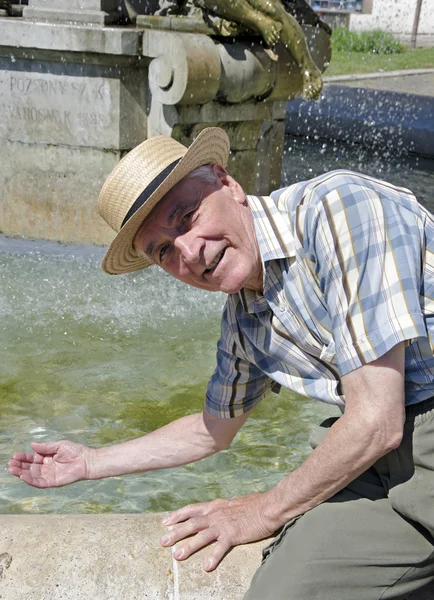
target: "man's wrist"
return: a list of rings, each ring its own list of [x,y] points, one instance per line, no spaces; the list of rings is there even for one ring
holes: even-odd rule
[[[263,515],[265,520],[268,525],[269,529],[275,531],[288,522],[292,517],[290,514],[290,508],[284,500],[281,491],[280,482],[275,486],[263,494]]]
[[[86,469],[85,470],[85,480],[95,480],[100,479],[106,476],[98,472],[100,471],[98,464],[99,462],[97,454],[100,449],[94,448],[87,448],[87,454],[85,458]]]

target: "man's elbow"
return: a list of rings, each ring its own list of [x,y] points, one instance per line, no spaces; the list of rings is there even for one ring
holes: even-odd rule
[[[217,453],[221,451],[225,450],[229,448],[233,440],[233,437],[229,438],[227,438],[215,440],[214,443],[214,453]]]
[[[228,448],[231,444],[234,437],[229,435],[223,435],[220,431],[218,434],[214,431],[206,429],[200,432],[200,435],[197,441],[202,447],[207,448],[207,455],[212,455],[217,453]]]
[[[402,442],[403,436],[404,422],[400,419],[394,419],[393,422],[382,422],[380,419],[370,423],[367,428],[370,435],[372,447],[376,449],[378,456],[382,456],[398,448]]]
[[[389,432],[385,438],[385,450],[384,454],[388,454],[387,453],[397,449],[400,445],[402,441],[403,437],[403,427],[394,431]]]
[[[236,417],[230,419],[216,418],[203,411],[203,427],[202,432],[206,438],[210,441],[212,448],[212,452],[215,453],[225,450],[230,446],[237,433],[247,419],[250,413],[248,412]]]

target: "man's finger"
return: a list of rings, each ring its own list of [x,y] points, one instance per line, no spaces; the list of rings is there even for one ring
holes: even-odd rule
[[[188,505],[178,510],[171,513],[162,521],[163,525],[168,526],[176,524],[185,521],[190,518],[199,515],[203,515],[205,511],[205,507],[207,503],[198,503],[194,504]]]
[[[214,546],[212,553],[205,561],[204,566],[204,570],[208,572],[213,571],[219,564],[229,550],[232,546],[226,542],[220,541]]]
[[[23,470],[27,470],[31,468],[31,463],[19,461],[17,460],[12,459],[8,461],[8,467],[11,468],[18,468]]]
[[[41,472],[41,464],[32,464],[26,463],[22,464],[17,462],[10,461],[8,465],[8,472],[14,475],[20,476],[26,474],[27,474],[31,477],[40,476]]]
[[[39,454],[44,455],[52,455],[56,454],[62,442],[61,440],[57,442],[31,442],[31,446],[34,451]]]
[[[176,549],[173,555],[176,560],[184,560],[188,558],[193,554],[199,550],[203,548],[212,542],[216,540],[218,534],[210,528],[207,528],[200,531],[193,537],[186,541],[181,548]]]
[[[161,540],[161,544],[164,546],[171,546],[175,543],[188,537],[208,527],[208,520],[204,517],[195,517],[181,523],[169,531]]]
[[[9,466],[8,468],[8,472],[13,475],[20,477],[22,470],[20,467],[16,466]]]
[[[32,463],[42,463],[44,457],[34,453],[30,453],[18,452],[20,453],[16,453],[12,456],[12,460],[15,460],[23,462]]]

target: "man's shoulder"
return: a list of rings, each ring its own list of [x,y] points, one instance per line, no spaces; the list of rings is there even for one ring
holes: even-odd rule
[[[308,192],[314,192],[329,191],[338,187],[350,184],[362,185],[367,181],[375,182],[375,179],[363,174],[347,170],[340,169],[324,173],[311,179],[301,181],[285,187],[272,191],[270,195],[276,203],[280,198],[296,198],[304,195]]]
[[[274,191],[270,195],[276,203],[280,197],[296,197],[310,192],[314,196],[320,196],[335,189],[340,189],[347,186],[358,186],[372,188],[386,188],[398,192],[408,194],[413,194],[410,190],[402,187],[396,186],[388,182],[363,173],[343,169],[339,169],[324,173],[311,179],[302,181],[286,186]]]
[[[414,194],[408,189],[395,186],[390,183],[362,173],[341,169],[325,173],[309,180],[299,182],[272,192],[271,197],[280,211],[291,213],[296,210],[311,212],[320,209],[325,199],[330,198],[332,193],[336,196],[351,202],[370,190],[380,197],[394,199],[400,202],[414,200]]]

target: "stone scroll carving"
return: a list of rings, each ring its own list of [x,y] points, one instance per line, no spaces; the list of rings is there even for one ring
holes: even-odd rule
[[[216,97],[220,83],[221,73],[221,64],[218,50],[212,39],[207,36],[187,33],[182,34],[156,30],[145,30],[143,41],[143,55],[154,59],[149,64],[148,76],[149,86],[154,99],[166,105],[203,104],[211,101]]]
[[[299,93],[301,86],[301,74],[295,60],[282,49],[274,52],[257,43],[239,39],[236,44],[214,40],[206,35],[146,29],[144,33],[143,44],[143,54],[151,59],[148,73],[150,90],[154,100],[166,105],[200,105],[215,100],[219,102],[235,104],[253,100],[285,100]],[[323,69],[325,61],[330,57],[329,35],[321,29],[305,26],[306,39],[315,46],[317,55],[321,57],[319,69]]]

